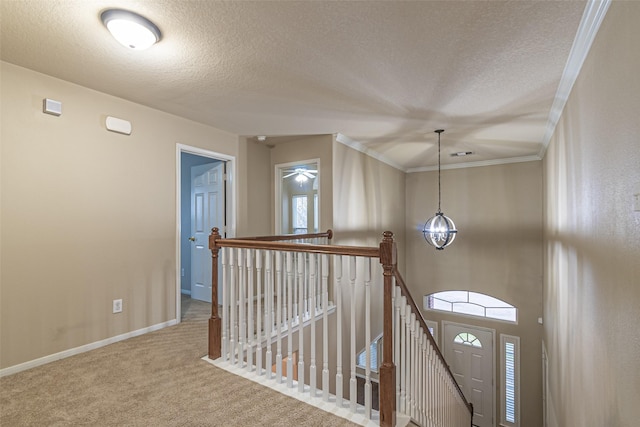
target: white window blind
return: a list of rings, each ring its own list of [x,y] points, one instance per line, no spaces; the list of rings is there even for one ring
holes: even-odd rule
[[[507,427],[520,427],[520,416],[519,393],[520,386],[519,363],[519,337],[501,334],[501,399],[502,403],[501,420],[501,425]]]

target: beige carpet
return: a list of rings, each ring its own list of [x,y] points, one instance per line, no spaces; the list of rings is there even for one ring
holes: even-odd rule
[[[356,426],[351,422],[224,371],[202,360],[207,350],[207,320],[211,305],[194,300],[183,300],[183,320],[181,324],[127,340],[0,379],[0,426],[246,426]]]

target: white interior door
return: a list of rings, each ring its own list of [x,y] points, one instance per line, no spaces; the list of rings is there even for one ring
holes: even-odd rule
[[[466,397],[474,406],[473,425],[481,427],[489,427],[494,426],[494,398],[495,394],[493,385],[494,371],[494,331],[486,329],[481,329],[470,326],[447,322],[443,322],[444,336],[444,356],[455,378]]]
[[[212,288],[212,273],[211,252],[208,246],[208,238],[213,227],[218,227],[223,235],[225,206],[224,193],[224,162],[220,162],[213,164],[208,164],[192,167],[191,172],[191,243],[191,298],[211,302]],[[219,268],[219,283],[221,283],[220,272]]]

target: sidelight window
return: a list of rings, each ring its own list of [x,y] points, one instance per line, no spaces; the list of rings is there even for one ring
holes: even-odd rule
[[[519,337],[501,334],[501,375],[502,383],[501,390],[502,410],[501,425],[508,427],[516,427],[520,426],[519,403],[519,380]]]

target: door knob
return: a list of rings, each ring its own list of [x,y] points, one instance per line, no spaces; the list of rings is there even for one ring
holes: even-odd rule
[[[196,238],[192,236],[193,237],[189,237],[189,239],[191,242],[195,242]]]

